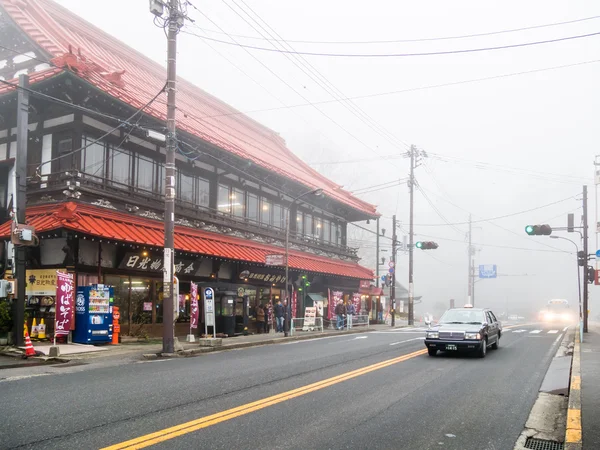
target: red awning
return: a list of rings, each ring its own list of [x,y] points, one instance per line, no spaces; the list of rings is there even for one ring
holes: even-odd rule
[[[375,296],[379,296],[383,295],[383,292],[382,288],[377,287],[373,286],[368,287],[370,288],[360,288],[358,292],[362,295]]]
[[[113,240],[162,248],[164,241],[164,228],[161,222],[154,220],[93,206],[69,202],[60,204],[31,207],[27,209],[27,223],[34,226],[37,234],[60,229],[64,229]],[[181,226],[175,226],[175,250],[182,251],[213,257],[264,264],[267,255],[285,253],[283,248],[254,242],[234,237]],[[296,251],[290,251],[289,264],[290,268],[305,271],[361,279],[373,279],[372,271],[357,264]],[[10,234],[10,223],[5,223],[0,228],[0,237],[7,238]]]

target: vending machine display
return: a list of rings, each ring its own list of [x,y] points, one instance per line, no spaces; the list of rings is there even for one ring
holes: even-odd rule
[[[76,299],[75,330],[73,336],[73,342],[88,344],[107,343],[112,342],[112,311],[114,295],[113,287],[99,284],[95,285],[78,287]]]

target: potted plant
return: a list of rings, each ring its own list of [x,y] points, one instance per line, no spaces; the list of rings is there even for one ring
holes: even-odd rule
[[[0,345],[7,345],[8,341],[8,332],[12,330],[13,325],[13,321],[11,313],[11,309],[8,302],[4,300],[0,300]]]

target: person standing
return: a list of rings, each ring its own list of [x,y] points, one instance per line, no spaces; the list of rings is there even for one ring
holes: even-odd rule
[[[348,300],[348,303],[346,307],[346,311],[347,327],[348,329],[352,328],[352,324],[353,316],[355,313],[355,307],[352,300]]]
[[[265,322],[265,312],[262,305],[258,304],[256,312],[257,324],[257,333],[260,334],[264,332]]]
[[[336,306],[334,311],[336,315],[337,319],[337,324],[336,328],[339,330],[343,330],[344,325],[344,321],[345,307],[342,300],[340,300]]]
[[[269,333],[271,326],[272,326],[273,310],[271,302],[269,301],[265,306],[264,310],[265,312],[265,322],[264,329],[265,333]]]
[[[276,328],[276,332],[283,332],[284,322],[285,309],[280,299],[277,303],[275,307]]]

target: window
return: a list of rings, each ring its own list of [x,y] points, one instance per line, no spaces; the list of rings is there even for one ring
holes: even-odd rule
[[[218,191],[218,211],[222,213],[227,213],[227,214],[231,213],[231,208],[230,189],[228,185],[219,184]]]
[[[137,160],[136,169],[136,186],[141,189],[152,191],[154,187],[155,163],[152,159],[146,158],[142,156],[138,156]]]
[[[240,217],[244,217],[245,213],[245,193],[242,189],[233,188],[231,197],[232,205],[232,211],[235,216]]]
[[[161,193],[163,196],[165,193],[165,169],[164,165],[160,164],[158,167],[158,174],[157,187],[156,191]]]
[[[342,241],[341,224],[338,223],[333,225],[333,230],[335,230],[334,242],[338,244],[336,245],[342,245]]]
[[[114,182],[116,186],[123,185],[131,185],[131,152],[125,149],[117,148],[111,146],[109,149],[110,158],[109,162],[110,168],[110,174],[109,179]]]
[[[313,220],[312,215],[308,214],[304,214],[304,235],[308,236],[312,236],[313,230]]]
[[[262,224],[267,225],[271,225],[272,223],[272,203],[267,199],[263,197],[261,201],[260,220]]]
[[[254,221],[258,221],[258,199],[257,195],[249,193],[247,195],[247,218],[250,220]]]
[[[83,147],[81,164],[82,172],[88,175],[103,178],[105,178],[105,146],[102,142],[92,143],[95,140],[84,135],[83,140]]]
[[[194,202],[194,177],[180,172],[179,181],[179,198],[184,201],[192,203]]]
[[[318,218],[315,218],[315,237],[316,237],[321,240],[323,239],[324,231],[323,227],[324,227],[322,219]]]
[[[61,139],[58,141],[57,152],[57,156],[61,158],[58,161],[58,172],[62,172],[67,171],[73,169],[74,165],[74,154],[71,153],[73,149],[73,145],[72,138],[67,138]],[[11,144],[11,153],[14,146],[16,150],[16,145]]]
[[[296,231],[298,235],[302,235],[303,233],[303,224],[304,222],[303,217],[303,213],[299,211],[296,214]]]
[[[281,229],[285,227],[285,218],[283,214],[283,209],[281,205],[276,204],[274,205],[273,206],[273,226]]]
[[[209,200],[210,184],[208,180],[201,178],[197,178],[197,205],[207,207],[209,206]]]
[[[323,220],[322,237],[324,241],[324,242],[329,243],[331,240],[331,225],[329,220]]]

